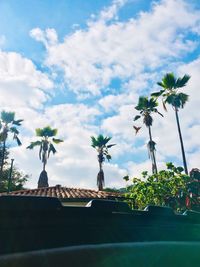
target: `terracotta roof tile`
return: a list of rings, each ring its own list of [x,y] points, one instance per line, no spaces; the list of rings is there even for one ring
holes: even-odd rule
[[[34,196],[42,196],[57,197],[62,200],[63,199],[73,199],[80,198],[84,199],[90,198],[88,199],[97,198],[115,198],[113,197],[119,198],[123,196],[120,193],[112,192],[98,191],[89,189],[73,188],[63,187],[59,185],[56,186],[43,188],[36,189],[32,189],[16,191],[9,193],[11,195],[24,195],[29,196],[27,195]]]

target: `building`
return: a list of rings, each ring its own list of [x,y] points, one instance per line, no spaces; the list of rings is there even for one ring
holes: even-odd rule
[[[52,197],[56,197],[61,201],[63,205],[70,206],[85,206],[90,200],[95,199],[119,200],[125,199],[124,198],[120,193],[113,192],[99,191],[88,189],[73,188],[63,187],[60,185],[55,185],[57,186],[39,188],[35,189],[31,189],[16,191],[10,192],[9,195],[26,196],[35,196]]]

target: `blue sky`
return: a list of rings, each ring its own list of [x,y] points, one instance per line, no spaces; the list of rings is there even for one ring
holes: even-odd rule
[[[200,116],[198,110],[200,98],[198,85],[200,81],[199,71],[200,67],[200,44],[199,40],[200,32],[200,4],[198,0],[189,1],[177,0],[148,1],[144,0],[86,0],[62,0],[58,1],[48,0],[39,1],[13,0],[0,0],[0,104],[2,109],[15,111],[17,117],[25,119],[21,131],[22,147],[12,147],[12,155],[15,159],[15,164],[25,172],[32,175],[26,186],[36,187],[38,178],[41,168],[41,163],[38,158],[38,151],[27,151],[26,147],[31,141],[36,140],[34,136],[34,129],[48,125],[58,128],[58,135],[66,141],[57,147],[58,153],[50,159],[47,167],[50,185],[60,184],[71,187],[77,187],[96,188],[96,175],[98,168],[96,153],[90,146],[90,136],[101,133],[112,137],[117,146],[113,147],[111,152],[114,159],[109,163],[105,163],[106,187],[118,187],[125,186],[123,179],[124,175],[136,176],[144,170],[151,170],[151,164],[148,158],[146,146],[148,139],[147,129],[143,126],[141,131],[136,137],[133,128],[133,118],[136,113],[134,109],[140,95],[148,95],[152,92],[158,90],[157,83],[166,72],[174,72],[178,77],[188,73],[192,77],[184,91],[190,95],[190,99],[184,110],[179,111],[189,168],[199,167],[200,141],[198,137],[200,128]],[[181,164],[180,148],[173,110],[169,108],[166,114],[160,106],[160,111],[164,113],[164,119],[155,116],[152,130],[154,139],[157,144],[156,155],[159,169],[163,168],[166,161],[173,161],[177,164]]]

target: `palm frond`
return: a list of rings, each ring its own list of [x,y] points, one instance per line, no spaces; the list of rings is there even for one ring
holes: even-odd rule
[[[42,142],[40,141],[34,141],[36,142],[31,142],[31,144],[26,148],[28,149],[32,149],[36,146],[41,146]]]
[[[22,144],[20,140],[17,135],[18,134],[14,134],[13,140],[14,138],[17,142],[18,146],[21,146]]]
[[[110,148],[116,145],[117,144],[111,144],[106,146],[108,147],[106,148]]]
[[[135,121],[139,119],[140,118],[142,117],[140,115],[136,115],[133,120]]]
[[[97,139],[93,136],[91,136],[91,142],[92,142],[91,146],[94,148],[96,148],[98,144]]]
[[[36,136],[45,137],[52,137],[56,135],[57,133],[57,129],[53,129],[49,126],[47,126],[43,128],[38,128],[34,131],[36,131]]]
[[[109,162],[110,161],[112,157],[110,156],[112,155],[108,154],[107,153],[106,158]]]
[[[52,145],[54,144],[50,144],[48,152],[48,157],[49,157],[51,152],[54,154],[57,152],[54,146]]]
[[[189,75],[185,74],[182,78],[178,78],[175,85],[175,88],[180,88],[186,86],[187,83],[191,77]]]
[[[21,120],[13,120],[12,124],[16,125],[17,126],[21,126],[21,124],[23,120],[24,119],[19,119]]]
[[[162,101],[162,104],[165,111],[167,112],[167,107],[166,109],[165,101]]]
[[[174,88],[176,83],[176,79],[173,73],[168,73],[163,77],[162,82],[163,86],[164,84],[164,88],[169,89],[170,89]]]
[[[164,117],[162,113],[161,113],[156,109],[155,108],[155,112],[159,114],[160,116]]]
[[[19,132],[16,127],[10,127],[10,132],[15,134],[19,134]]]
[[[56,144],[60,144],[58,143],[65,142],[61,139],[52,138],[52,141]]]
[[[181,106],[179,107],[184,108],[185,105],[189,98],[189,96],[188,95],[183,93],[179,93],[177,96],[180,100],[180,104]]]
[[[10,123],[14,121],[15,113],[16,112],[7,112],[3,110],[1,113],[1,120],[6,123]]]
[[[142,97],[139,97],[138,103],[136,107],[134,108],[139,111],[141,110],[145,110],[143,109],[148,106],[148,97],[140,96]]]
[[[165,93],[165,90],[160,90],[159,92],[155,92],[151,94],[151,97],[156,98],[157,98],[163,94],[164,91]],[[159,84],[161,86],[158,82],[157,84]]]

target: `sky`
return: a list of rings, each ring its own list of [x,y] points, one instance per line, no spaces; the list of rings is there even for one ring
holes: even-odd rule
[[[15,166],[31,176],[25,187],[36,188],[42,165],[38,157],[38,149],[30,150],[25,149],[31,142],[37,140],[34,129],[49,126],[59,129],[57,137],[63,139],[63,143],[56,146],[57,153],[51,156],[47,165],[50,187],[60,183],[62,186],[97,189],[96,180],[98,169],[97,153],[91,146],[90,137],[101,134],[112,137],[112,143],[118,144],[110,149],[112,160],[104,163],[106,187],[113,187],[117,188],[126,186],[123,176],[135,177],[145,170],[151,171],[151,163],[147,154],[148,131],[144,125],[138,135],[134,133],[133,125],[141,126],[142,122],[133,123],[133,119],[137,112],[134,108],[138,101],[139,96],[148,96],[159,89],[157,84],[167,72],[173,72],[178,78],[186,74],[192,76],[183,91],[189,95],[189,101],[179,113],[187,160],[189,169],[200,166],[200,114],[199,110],[200,100],[200,4],[199,0],[162,0],[158,1],[136,0],[58,0],[0,0],[0,110],[15,111],[17,119],[24,119],[19,136],[23,144],[20,148],[9,138],[8,143]],[[161,105],[158,110],[163,113],[164,118],[155,115],[152,130],[153,139],[156,143],[156,157],[159,170],[165,167],[165,162],[173,161],[177,165],[183,165],[174,112],[170,106],[166,113]]]

